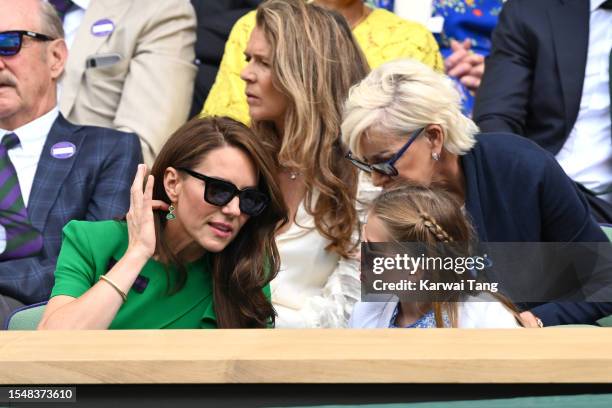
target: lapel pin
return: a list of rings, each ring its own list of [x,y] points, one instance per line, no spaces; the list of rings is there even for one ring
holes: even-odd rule
[[[145,290],[148,285],[150,279],[144,276],[139,275],[134,282],[131,288],[137,293],[142,294]],[[116,264],[118,262],[114,258],[110,258],[107,264],[106,271],[105,273],[109,272]]]
[[[58,159],[67,159],[71,157],[75,154],[76,150],[76,146],[69,142],[59,142],[51,147],[51,156]]]
[[[91,32],[94,36],[101,37],[110,35],[114,31],[115,27],[114,23],[108,19],[102,19],[97,21],[93,24],[91,28]]]
[[[146,276],[139,275],[134,282],[132,286],[132,289],[137,293],[143,293],[148,285],[149,281],[149,278],[145,277]]]

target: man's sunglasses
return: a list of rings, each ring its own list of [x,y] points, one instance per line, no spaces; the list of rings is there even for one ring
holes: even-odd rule
[[[46,35],[34,32],[21,30],[23,31],[10,31],[0,32],[0,56],[13,56],[19,53],[21,49],[23,42],[23,37],[25,36],[41,41],[53,41],[54,39]]]
[[[205,182],[204,196],[204,200],[210,204],[221,207],[226,205],[237,195],[239,198],[239,207],[241,212],[250,216],[256,216],[262,213],[269,203],[269,197],[264,193],[254,188],[247,188],[240,190],[232,183],[227,181],[207,176],[186,168],[178,167],[177,169]]]
[[[345,157],[347,159],[354,165],[364,172],[371,173],[374,171],[384,175],[393,177],[398,175],[398,172],[394,165],[421,133],[425,129],[424,127],[418,129],[411,134],[408,140],[397,152],[393,157],[386,161],[373,164],[366,163],[354,157],[350,151],[349,151]]]

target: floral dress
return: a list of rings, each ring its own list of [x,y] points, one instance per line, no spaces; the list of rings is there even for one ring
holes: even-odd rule
[[[431,310],[418,319],[413,323],[409,325],[405,326],[396,326],[396,320],[399,310],[400,303],[398,303],[394,311],[389,323],[389,328],[437,328],[434,312],[435,311]],[[443,316],[444,323],[444,327],[451,327],[449,318],[445,313]]]
[[[470,38],[472,45],[472,49],[475,53],[488,57],[491,47],[491,38],[492,32],[497,23],[498,17],[501,11],[504,0],[432,0],[432,17],[444,17],[444,23],[442,31],[434,34],[440,48],[443,58],[447,58],[452,52],[450,45],[452,39],[460,42]],[[474,102],[474,95],[457,80],[453,81],[461,95],[464,114],[471,116]],[[382,8],[393,11],[395,4],[395,0],[367,0],[366,4],[372,7]]]
[[[445,18],[442,33],[434,33],[442,54],[445,59],[452,53],[450,43],[452,39],[460,42],[470,38],[472,45],[472,50],[476,53],[486,57],[490,54],[492,32],[497,22],[503,4],[503,0],[432,0],[432,15]],[[471,116],[474,102],[474,95],[457,80],[454,81],[461,95],[464,114]]]

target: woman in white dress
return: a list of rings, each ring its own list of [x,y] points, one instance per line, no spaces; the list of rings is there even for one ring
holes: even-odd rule
[[[357,240],[358,220],[356,209],[357,181],[356,169],[343,157],[348,150],[340,138],[342,108],[350,87],[365,77],[368,71],[367,62],[352,35],[350,27],[341,15],[302,0],[273,0],[262,3],[257,11],[256,28],[252,31],[245,53],[248,64],[240,76],[246,83],[246,93],[253,130],[267,143],[277,161],[277,177],[289,211],[290,221],[276,236],[281,259],[281,271],[272,283],[272,300],[278,315],[276,327],[346,327],[354,302],[360,297],[359,263],[355,256]]]
[[[363,241],[385,243],[416,242],[425,244],[427,249],[440,254],[441,243],[451,243],[456,256],[469,256],[469,244],[475,235],[459,204],[450,193],[438,188],[434,190],[424,187],[398,184],[385,191],[373,201],[363,233]],[[469,286],[465,284],[465,291],[447,290],[430,297],[422,293],[418,298],[413,294],[410,302],[406,298],[400,299],[389,294],[381,299],[378,294],[375,302],[357,302],[350,320],[350,328],[423,328],[446,327],[473,328],[510,328],[521,327],[515,307],[506,299],[497,293],[469,290]],[[435,272],[427,277],[433,277],[432,281],[457,282],[462,280],[464,271],[455,270],[449,271]],[[415,280],[424,279],[422,269],[413,275]]]

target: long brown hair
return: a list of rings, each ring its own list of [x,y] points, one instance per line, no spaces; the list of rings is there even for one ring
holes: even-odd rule
[[[275,86],[288,97],[289,102],[286,111],[283,129],[276,129],[273,123],[268,121],[253,121],[253,130],[265,140],[277,159],[278,166],[299,170],[304,176],[306,186],[305,209],[313,216],[317,230],[331,242],[326,249],[347,257],[355,245],[351,237],[357,224],[355,204],[357,189],[357,171],[344,157],[347,150],[340,137],[340,128],[343,104],[351,86],[363,79],[369,70],[367,62],[344,17],[337,13],[303,0],[267,0],[257,8],[256,24],[263,32],[272,49],[272,69]]]
[[[275,241],[275,232],[278,225],[287,222],[287,211],[279,188],[274,179],[274,161],[265,148],[245,125],[226,117],[194,118],[176,131],[163,146],[150,172],[154,176],[153,199],[170,202],[164,186],[164,173],[168,167],[194,168],[213,150],[227,146],[238,148],[252,160],[258,172],[258,189],[269,195],[271,201],[262,214],[250,218],[243,226],[237,235],[221,252],[208,254],[212,268],[214,305],[218,328],[265,327],[274,321],[274,309],[261,290],[277,275],[281,263]],[[173,254],[162,236],[166,223],[165,212],[155,212],[156,254],[177,267],[178,275],[173,291],[180,289],[186,283],[186,271],[179,254]]]
[[[441,188],[432,188],[397,182],[379,195],[371,204],[370,213],[378,218],[393,241],[398,242],[418,242],[425,243],[429,247],[435,247],[436,244],[453,242],[465,255],[469,255],[469,246],[476,236],[475,232],[471,224],[461,210],[461,205],[453,195]],[[448,316],[452,328],[458,326],[458,303],[466,298],[468,293],[455,293],[447,296],[448,302],[433,301],[432,305],[437,327],[445,327],[443,316]],[[489,293],[493,298],[506,306],[520,324],[516,307],[505,297],[497,293]],[[458,276],[453,273],[448,276]]]

